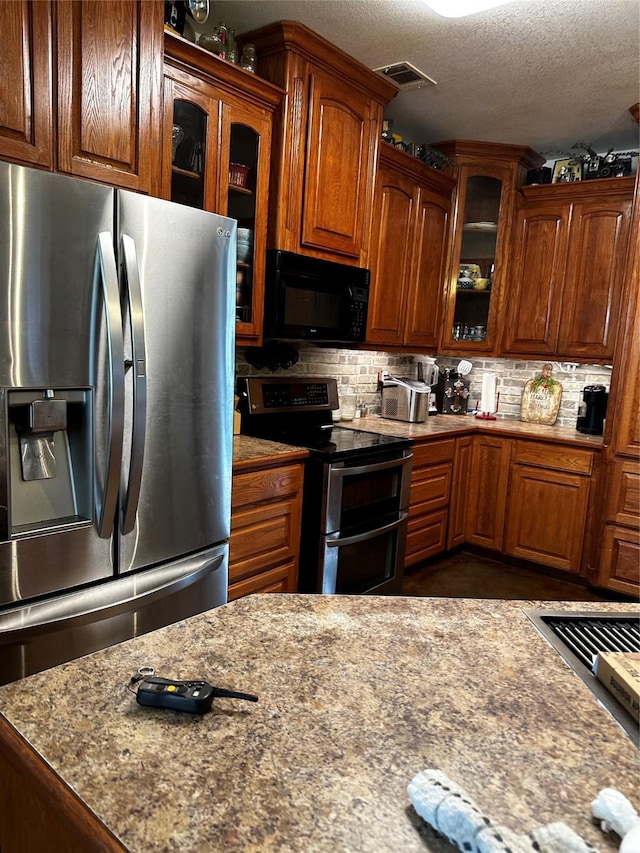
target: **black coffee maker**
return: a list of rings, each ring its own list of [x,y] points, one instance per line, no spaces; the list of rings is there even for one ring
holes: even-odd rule
[[[583,433],[594,435],[603,435],[604,421],[606,415],[608,396],[604,385],[589,385],[584,387],[583,392],[583,403],[581,403],[577,420],[576,429]]]

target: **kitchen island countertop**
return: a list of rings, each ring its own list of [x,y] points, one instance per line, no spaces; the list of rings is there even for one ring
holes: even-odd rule
[[[0,753],[23,756],[49,791],[69,787],[79,799],[82,819],[109,839],[81,850],[186,851],[446,851],[452,848],[417,818],[406,795],[407,782],[422,768],[437,767],[465,789],[490,818],[519,832],[562,819],[602,852],[617,849],[615,836],[607,836],[590,820],[589,804],[602,787],[616,786],[638,807],[638,753],[626,735],[530,623],[523,609],[640,612],[640,606],[603,603],[514,602],[363,596],[262,595],[250,597],[0,688]],[[216,698],[212,712],[201,717],[140,707],[126,685],[141,665],[152,665],[161,677],[206,678],[219,686],[259,694],[258,704]],[[2,851],[24,849],[2,837],[4,814],[0,824]]]

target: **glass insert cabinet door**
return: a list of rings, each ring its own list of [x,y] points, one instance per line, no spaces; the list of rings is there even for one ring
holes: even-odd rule
[[[457,218],[454,229],[455,234],[450,275],[450,288],[445,332],[446,344],[460,350],[491,350],[495,340],[495,309],[501,273],[500,252],[501,212],[503,208],[504,182],[500,177],[488,174],[471,174],[463,167],[460,174]]]
[[[230,127],[229,158],[227,192],[227,215],[238,221],[237,240],[236,296],[236,320],[238,324],[252,324],[255,259],[255,247],[257,171],[259,151],[259,136],[252,128],[240,123],[233,123]]]
[[[265,109],[248,107],[225,91],[224,100],[215,87],[194,79],[192,86],[183,80],[173,79],[170,68],[165,75],[165,128],[169,167],[163,172],[163,195],[175,202],[229,216],[238,221],[238,251],[236,273],[236,338],[244,344],[259,341],[262,333],[263,293],[267,218],[269,154],[271,138],[271,114]],[[171,146],[168,150],[169,135]]]
[[[229,99],[222,106],[221,159],[220,170],[221,212],[238,221],[238,249],[236,275],[236,338],[247,343],[258,341],[261,337],[264,300],[264,284],[266,252],[269,157],[271,141],[271,118],[265,111],[241,102]]]
[[[194,103],[177,98],[174,102],[174,109],[172,129],[171,200],[200,209],[206,209],[205,194],[205,182],[207,169],[206,148],[209,114]]]

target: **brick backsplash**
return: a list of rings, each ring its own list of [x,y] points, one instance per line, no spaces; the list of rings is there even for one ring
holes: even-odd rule
[[[415,378],[417,372],[416,359],[421,356],[333,348],[302,344],[296,347],[300,359],[289,369],[278,368],[272,371],[266,368],[258,370],[246,361],[244,349],[238,349],[236,359],[236,372],[238,376],[259,375],[293,375],[334,376],[338,382],[338,388],[350,386],[367,406],[369,413],[380,413],[380,396],[377,389],[378,371],[384,369],[395,375]],[[470,387],[469,410],[473,410],[481,394],[483,373],[495,373],[497,377],[497,389],[500,395],[497,417],[519,419],[522,394],[527,381],[540,373],[547,360],[532,361],[462,356],[458,358],[439,356],[436,363],[443,367],[455,368],[462,357],[472,362],[473,368],[466,378]],[[558,426],[575,427],[583,386],[591,384],[604,385],[609,391],[611,370],[603,366],[580,364],[573,368],[566,362],[559,363],[549,360],[554,369],[552,376],[563,384],[562,399],[557,422]]]

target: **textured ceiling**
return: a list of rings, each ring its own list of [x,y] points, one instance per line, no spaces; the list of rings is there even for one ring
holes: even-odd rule
[[[384,111],[407,141],[421,143],[456,138],[529,145],[550,159],[568,152],[577,140],[588,141],[597,151],[638,149],[638,126],[628,109],[640,100],[640,0],[511,0],[508,5],[454,20],[439,16],[418,0],[211,0],[211,16],[203,31],[222,19],[239,33],[278,20],[298,20],[371,68],[407,60],[436,81],[438,85],[399,93]]]

